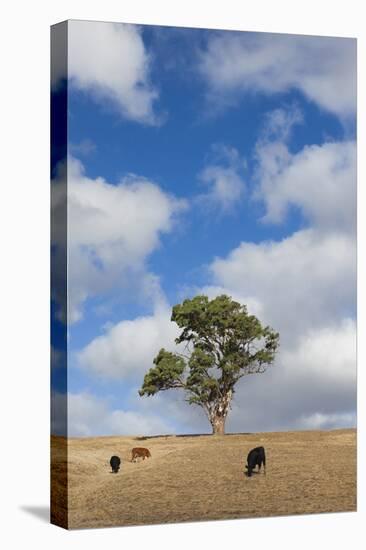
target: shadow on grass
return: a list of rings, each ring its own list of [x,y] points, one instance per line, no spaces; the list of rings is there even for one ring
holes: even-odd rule
[[[203,437],[210,437],[214,434],[210,433],[199,434],[193,433],[195,434],[166,434],[147,436],[140,436],[133,438],[136,440],[140,441],[153,439],[158,438],[164,438],[166,439],[172,437],[180,438]],[[238,432],[234,433],[229,433],[225,434],[225,437],[239,435],[251,435],[251,433],[249,432]]]

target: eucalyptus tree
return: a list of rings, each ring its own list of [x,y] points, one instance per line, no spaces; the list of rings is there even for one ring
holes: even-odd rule
[[[188,403],[197,405],[203,409],[212,427],[213,434],[224,434],[226,421],[237,383],[242,377],[252,374],[263,373],[273,363],[279,342],[279,334],[268,326],[263,326],[254,315],[249,315],[246,306],[235,301],[227,295],[222,295],[210,300],[207,296],[199,295],[173,307],[171,321],[175,322],[182,331],[175,341],[180,351],[173,353],[162,348],[153,361],[154,366],[146,373],[142,386],[139,392],[140,396],[152,396],[159,392],[175,388],[181,389],[185,392]]]

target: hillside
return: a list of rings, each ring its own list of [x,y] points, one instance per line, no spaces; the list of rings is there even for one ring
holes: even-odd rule
[[[122,437],[108,437],[68,439],[69,500],[69,528],[78,528],[256,517],[356,510],[356,430],[335,430],[327,431],[286,432],[216,436],[164,436],[148,438]],[[243,474],[248,450],[261,444],[266,448],[267,461],[266,476],[262,472],[249,478]],[[137,463],[129,462],[131,449],[135,446],[149,447],[153,457]],[[109,459],[115,453],[123,459],[119,474],[111,474]],[[62,438],[52,437],[52,443],[55,457]],[[52,466],[56,469],[62,469],[60,452],[58,462]],[[55,487],[54,495],[60,494],[59,487]]]

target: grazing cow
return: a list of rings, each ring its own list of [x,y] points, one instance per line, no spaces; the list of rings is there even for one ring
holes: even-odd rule
[[[247,457],[247,465],[244,467],[248,470],[247,474],[249,478],[257,464],[258,466],[258,471],[260,471],[262,463],[264,467],[264,474],[265,472],[265,466],[266,462],[265,457],[265,451],[264,447],[260,446],[255,448],[250,451]]]
[[[118,472],[120,468],[121,461],[119,457],[115,455],[113,455],[110,460],[110,463],[112,470],[113,473],[118,473]]]
[[[132,449],[132,455],[131,462],[135,462],[136,458],[141,457],[142,457],[144,461],[146,457],[147,458],[151,457],[151,455],[150,451],[146,448],[141,447],[137,447]]]

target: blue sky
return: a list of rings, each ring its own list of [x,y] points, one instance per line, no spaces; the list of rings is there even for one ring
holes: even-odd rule
[[[173,350],[176,329],[169,320],[171,306],[202,291],[212,297],[224,291],[243,303],[262,320],[281,332],[281,348],[275,364],[265,375],[243,378],[238,388],[227,424],[228,431],[249,431],[343,427],[356,425],[355,300],[356,102],[355,93],[356,57],[354,40],[302,36],[280,35],[69,21],[68,110],[68,189],[69,289],[68,402],[70,435],[181,433],[209,431],[209,425],[199,410],[185,403],[183,394],[169,392],[144,400],[136,393],[157,351],[163,346]],[[54,341],[53,391],[59,394],[65,391],[62,372],[65,367],[59,343]],[[54,96],[61,92],[56,79],[53,83]]]

